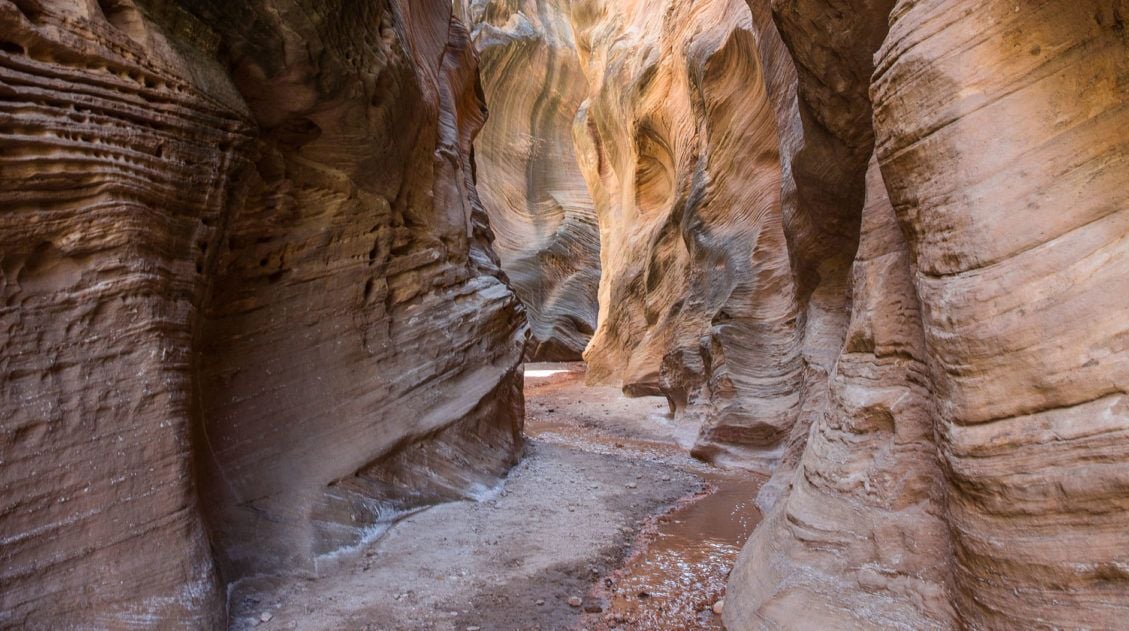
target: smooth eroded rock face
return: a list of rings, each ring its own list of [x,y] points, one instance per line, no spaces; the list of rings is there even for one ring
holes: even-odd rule
[[[0,0],[0,169],[0,407],[3,411],[0,625],[223,626],[223,583],[254,573],[317,572],[320,564],[410,506],[474,494],[491,486],[521,452],[521,360],[526,333],[521,307],[503,280],[474,182],[470,145],[483,120],[474,55],[466,32],[445,2],[172,2]]]
[[[748,542],[730,579],[730,597],[725,617],[730,628],[751,630],[762,626],[847,628],[872,626],[910,628],[948,627],[955,622],[948,592],[950,549],[946,525],[940,514],[944,496],[933,428],[934,405],[927,369],[928,358],[906,244],[875,161],[867,175],[867,196],[858,255],[852,268],[850,322],[842,352],[833,368],[826,394],[818,398],[819,413],[795,468],[781,467],[776,476],[787,476],[786,492]]]
[[[697,414],[705,420],[697,453],[710,458],[737,451],[744,460],[771,463],[796,417],[802,378],[800,309],[783,226],[780,143],[776,107],[768,88],[792,70],[781,46],[762,40],[746,5],[728,1],[646,3],[589,1],[572,5],[578,42],[592,91],[581,112],[588,133],[579,140],[580,157],[600,214],[604,268],[600,296],[601,316],[597,332],[585,355],[592,381],[620,383],[629,394],[665,394],[678,412]]]
[[[877,52],[872,87],[876,156],[866,180],[867,201],[850,286],[850,323],[827,390],[827,400],[802,446],[794,472],[780,467],[773,493],[761,500],[776,503],[748,544],[731,577],[725,617],[730,629],[901,626],[916,628],[1115,628],[1125,616],[1129,595],[1124,574],[1125,456],[1129,409],[1125,406],[1129,285],[1125,179],[1129,166],[1126,136],[1129,42],[1124,31],[1125,2],[1046,3],[1029,7],[1000,2],[905,2],[889,10],[889,34]],[[877,44],[867,37],[849,42],[813,26],[847,15],[885,31],[889,6],[860,2],[847,12],[829,2],[776,2],[776,18],[801,70],[799,94],[826,129],[870,124],[826,92],[836,86],[835,64],[808,64],[804,59],[863,59],[856,49]],[[844,83],[840,95],[863,94]],[[823,134],[804,125],[807,138]]]
[[[953,543],[954,602],[966,624],[979,627],[1118,627],[1129,612],[1129,530],[1125,526],[1129,509],[1129,317],[1129,99],[1129,3],[1093,1],[1022,6],[1001,2],[899,2],[891,17],[891,33],[880,52],[873,87],[878,156],[893,203],[910,243],[937,408],[936,429],[947,485],[946,515]]]
[[[491,114],[475,143],[478,189],[496,237],[494,245],[511,285],[527,310],[532,336],[529,357],[540,360],[563,361],[579,360],[595,329],[598,314],[597,293],[600,276],[599,232],[595,209],[574,150],[574,121],[589,89],[576,52],[569,4],[553,0],[463,0],[455,6],[470,28],[479,55],[483,90]]]

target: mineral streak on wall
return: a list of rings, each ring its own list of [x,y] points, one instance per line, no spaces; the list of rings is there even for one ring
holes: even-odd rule
[[[326,554],[357,543],[404,507],[476,493],[490,486],[521,452],[521,361],[526,333],[521,307],[503,280],[474,182],[470,145],[483,120],[475,59],[465,30],[445,2],[182,1],[0,0],[0,563],[0,626],[223,627],[225,582],[261,572],[316,572]]]

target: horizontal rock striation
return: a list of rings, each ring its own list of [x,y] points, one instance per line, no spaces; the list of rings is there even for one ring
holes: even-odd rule
[[[228,237],[218,258],[202,329],[199,364],[202,493],[226,570],[235,576],[298,567],[316,573],[318,555],[361,540],[367,529],[393,518],[402,498],[374,491],[373,472],[390,453],[438,437],[455,445],[476,437],[497,448],[460,457],[484,475],[470,489],[507,468],[521,447],[515,424],[520,419],[519,368],[525,330],[513,295],[501,280],[488,246],[489,236],[471,177],[470,144],[483,119],[469,41],[448,2],[403,5],[360,4],[333,10],[294,3],[290,14],[277,2],[204,4],[196,9],[214,25],[258,24],[252,32],[232,27],[222,32],[236,81],[263,132],[254,171],[247,176],[244,205],[229,218]],[[383,472],[374,479],[412,473]]]
[[[850,115],[849,96],[862,94],[827,59],[862,60],[875,51],[876,67],[870,86],[877,151],[866,180],[867,199],[850,286],[850,323],[812,432],[793,444],[796,468],[780,467],[764,503],[776,503],[750,541],[731,576],[725,618],[729,629],[833,627],[838,628],[1116,628],[1124,616],[1128,591],[1122,575],[1124,536],[1123,478],[1127,339],[1126,303],[1126,191],[1116,183],[1128,173],[1125,131],[1129,45],[1124,30],[1125,3],[1036,3],[906,2],[889,3],[774,2],[776,20],[797,61],[806,138],[820,138],[838,122],[862,139],[872,121]],[[877,34],[885,30],[889,13],[889,32],[883,43],[867,36],[845,40],[819,26],[850,18]],[[824,122],[817,128],[807,124],[808,114]]]
[[[1129,169],[1129,32],[1129,3],[1093,1],[1016,6],[1005,2],[899,2],[891,16],[891,32],[879,54],[873,86],[878,158],[911,250],[937,407],[936,429],[947,487],[946,517],[953,540],[954,603],[970,627],[1118,627],[1129,612],[1127,489],[1129,477],[1129,192],[1125,185]]]
[[[595,209],[576,156],[573,137],[574,119],[589,90],[576,51],[568,4],[549,0],[492,0],[488,2],[463,0],[455,6],[472,30],[472,37],[481,59],[480,71],[490,115],[475,143],[478,189],[496,237],[494,246],[513,289],[525,306],[531,329],[530,357],[536,360],[559,361],[579,360],[595,329],[598,314],[597,293],[600,277],[600,236]]]
[[[226,2],[1,0],[0,5],[0,405],[0,516],[0,626],[220,627],[225,619],[223,584],[260,572],[314,572],[338,550],[355,544],[407,507],[483,492],[521,451],[521,362],[527,332],[521,308],[497,266],[486,216],[475,191],[470,145],[483,120],[474,55],[466,32],[445,2]]]
[[[203,272],[222,237],[221,225],[236,201],[232,182],[246,165],[255,127],[224,71],[206,51],[215,42],[194,37],[192,17],[169,8],[170,29],[161,29],[126,6],[106,16],[94,2],[4,2],[0,4],[0,418],[0,626],[44,628],[77,625],[116,627],[170,625],[213,627],[223,625],[222,593],[209,550],[192,477],[193,336],[204,295]]]

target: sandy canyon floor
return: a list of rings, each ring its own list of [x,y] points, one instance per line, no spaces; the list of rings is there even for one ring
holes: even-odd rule
[[[719,470],[690,458],[684,445],[693,439],[694,429],[670,420],[664,398],[626,398],[615,388],[585,387],[582,364],[529,364],[526,369],[527,443],[524,459],[488,499],[441,504],[406,517],[365,548],[317,580],[267,579],[243,583],[231,596],[234,629],[338,629],[468,631],[550,630],[564,629],[629,630],[722,629],[714,604],[724,597],[725,581],[740,547],[761,516],[752,502],[761,479],[744,472]]]

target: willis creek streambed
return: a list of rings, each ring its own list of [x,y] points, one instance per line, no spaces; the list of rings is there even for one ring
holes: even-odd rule
[[[660,397],[627,398],[616,388],[584,386],[584,364],[528,364],[526,368],[526,456],[488,500],[445,503],[411,514],[326,576],[314,580],[271,578],[246,581],[231,594],[232,626],[236,629],[334,629],[484,631],[582,629],[667,630],[724,628],[712,605],[724,596],[725,581],[740,548],[761,516],[753,502],[762,476],[708,466],[690,457],[685,447],[696,430],[670,420],[666,400]]]

